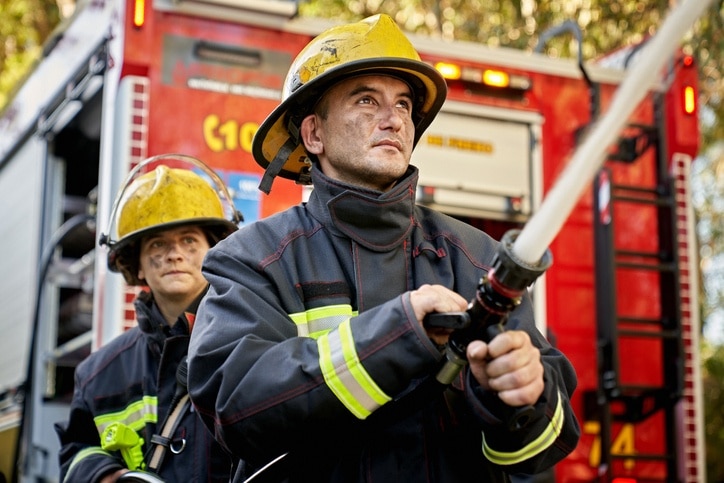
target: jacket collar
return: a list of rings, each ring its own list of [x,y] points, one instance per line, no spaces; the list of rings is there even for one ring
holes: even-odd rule
[[[365,189],[337,181],[326,176],[315,163],[312,169],[312,180],[314,187],[307,206],[313,216],[330,229],[333,233],[346,235],[357,243],[373,251],[385,252],[394,248],[408,236],[414,224],[415,193],[418,177],[417,167],[409,166],[405,174],[392,189],[386,192]]]
[[[151,292],[143,289],[138,295],[134,302],[134,307],[136,314],[137,323],[140,329],[161,346],[166,338],[171,335],[188,335],[189,329],[189,322],[187,318],[187,313],[182,314],[172,329],[167,324],[156,303]],[[194,312],[200,300],[200,297],[186,310]]]

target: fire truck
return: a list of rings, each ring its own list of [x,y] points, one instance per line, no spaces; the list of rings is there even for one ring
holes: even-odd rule
[[[262,172],[251,156],[251,140],[261,121],[279,103],[285,74],[296,54],[331,21],[300,17],[294,0],[92,0],[78,4],[75,14],[57,30],[42,57],[0,116],[0,274],[0,302],[6,314],[0,322],[0,469],[10,481],[58,481],[58,442],[52,425],[67,418],[75,366],[91,352],[134,324],[133,290],[107,269],[106,255],[96,240],[107,230],[114,197],[130,169],[148,156],[182,152],[207,162],[224,181],[247,224],[305,200],[306,190],[281,178],[269,196],[257,190]],[[699,146],[696,67],[690,56],[676,51],[633,113],[614,144],[606,147],[606,159],[549,246],[554,263],[531,289],[539,329],[573,361],[579,384],[572,401],[583,431],[579,446],[548,475],[535,475],[536,481],[577,482],[705,482],[698,344],[697,271],[689,172]],[[640,51],[630,47],[595,61],[550,58],[542,54],[410,35],[423,60],[437,67],[446,77],[450,91],[441,112],[418,143],[412,162],[421,168],[418,202],[455,216],[498,237],[530,220],[581,140],[605,110]]]

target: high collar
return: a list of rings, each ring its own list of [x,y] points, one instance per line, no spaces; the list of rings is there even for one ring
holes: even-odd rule
[[[150,291],[142,290],[138,295],[134,303],[137,322],[140,329],[161,346],[166,337],[173,335],[188,335],[189,329],[189,323],[186,313],[182,314],[178,319],[176,324],[171,328],[166,322],[164,317],[154,299],[153,295]],[[197,306],[199,298],[192,305],[192,307]]]
[[[338,181],[328,177],[314,164],[312,171],[312,180],[314,187],[307,206],[313,216],[334,232],[343,234],[370,250],[382,252],[391,250],[407,237],[414,224],[415,193],[418,177],[417,167],[409,166],[407,171],[392,189],[386,192],[365,189]]]

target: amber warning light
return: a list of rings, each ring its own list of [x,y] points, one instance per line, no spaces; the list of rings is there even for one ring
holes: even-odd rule
[[[504,71],[473,66],[462,66],[454,63],[446,62],[438,62],[433,65],[442,75],[447,81],[455,81],[460,80],[468,83],[500,89],[510,89],[518,91],[524,91],[529,89],[531,85],[530,79],[526,76],[513,74]]]
[[[507,73],[501,71],[488,69],[484,71],[482,79],[484,84],[497,87],[508,87],[510,84],[510,79]]]
[[[696,100],[695,91],[692,86],[685,86],[683,90],[684,110],[686,114],[693,114],[696,109]]]
[[[450,63],[443,62],[439,62],[435,64],[435,68],[440,72],[445,79],[452,80],[457,80],[461,78],[462,72],[460,66]]]
[[[145,0],[135,0],[134,4],[133,21],[133,25],[138,28],[142,27],[145,21]]]

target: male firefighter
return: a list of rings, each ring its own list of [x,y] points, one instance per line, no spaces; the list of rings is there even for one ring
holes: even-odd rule
[[[487,343],[475,339],[466,347],[468,363],[451,385],[414,404],[401,404],[437,372],[450,331],[425,327],[424,319],[430,313],[465,311],[483,275],[489,270],[498,244],[486,234],[450,217],[416,205],[417,168],[409,164],[413,148],[444,103],[447,86],[439,73],[421,60],[413,46],[389,16],[377,15],[356,23],[332,28],[312,40],[295,59],[285,81],[281,104],[264,120],[253,141],[253,157],[266,170],[260,188],[268,192],[275,175],[314,185],[309,201],[239,230],[210,250],[202,269],[211,286],[199,309],[189,351],[189,389],[193,403],[220,443],[244,462],[236,480],[280,472],[288,481],[333,482],[505,482],[510,474],[540,472],[564,458],[577,444],[580,430],[569,402],[578,381],[570,362],[537,332],[527,294],[510,315],[506,330]],[[510,407],[531,407],[525,425],[508,425]]]
[[[118,212],[117,241],[102,238],[100,243],[108,245],[108,265],[110,270],[121,273],[128,285],[148,287],[140,291],[134,303],[137,324],[90,355],[77,367],[69,420],[65,425],[56,425],[60,440],[61,482],[115,482],[120,478],[132,481],[130,469],[141,475],[150,474],[166,482],[228,482],[232,471],[232,458],[214,439],[193,410],[186,396],[186,356],[196,308],[208,285],[201,272],[202,261],[210,247],[237,229],[238,213],[225,207],[217,191],[225,192],[225,188],[213,186],[192,169],[201,170],[218,180],[214,172],[200,161],[185,155],[163,155],[143,161],[137,173],[150,168],[148,173],[137,175],[133,171],[118,195],[111,221],[111,227]]]

